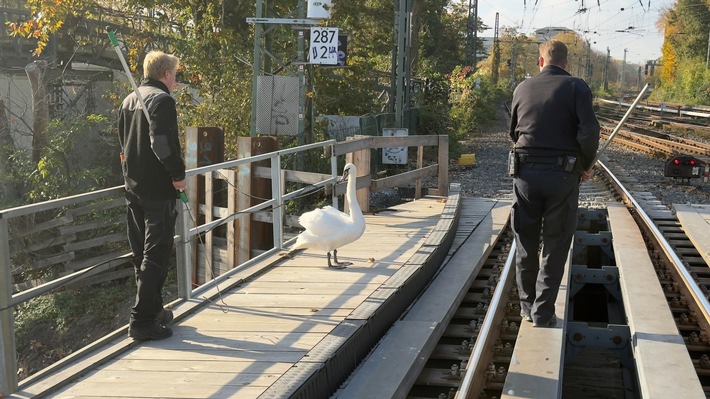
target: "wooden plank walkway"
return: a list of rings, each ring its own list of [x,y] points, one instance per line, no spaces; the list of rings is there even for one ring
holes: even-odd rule
[[[504,230],[509,218],[511,202],[465,198],[462,202],[462,209],[456,239],[449,253],[448,260],[427,289],[403,318],[397,321],[367,359],[333,397],[340,399],[379,398],[405,398],[410,390],[467,292],[469,287],[480,271]]]
[[[626,207],[620,204],[608,204],[610,230],[613,236],[615,260],[619,271],[620,284],[627,321],[630,330],[633,355],[641,398],[704,398],[705,395],[683,337],[679,332],[662,288],[658,282],[657,274],[647,250],[641,232]]]
[[[557,298],[555,304],[555,313],[558,319],[555,327],[547,328],[535,328],[531,322],[522,321],[520,327],[506,378],[502,392],[501,399],[525,398],[547,398],[552,399],[561,397],[563,376],[567,325],[568,290],[570,285],[570,271],[572,256],[571,253],[568,258]]]
[[[704,204],[696,204],[692,205],[680,204],[673,204],[677,217],[683,228],[683,229],[706,263],[710,264],[710,205]]]
[[[411,281],[427,282],[439,266],[427,266],[432,259],[440,264],[454,238],[458,208],[458,192],[446,198],[430,197],[401,205],[375,215],[366,216],[367,227],[363,238],[338,250],[339,260],[355,262],[344,270],[328,269],[324,253],[305,252],[277,260],[254,276],[240,280],[240,285],[230,289],[228,282],[212,300],[194,299],[175,307],[174,336],[168,340],[136,344],[125,336],[125,331],[98,353],[89,355],[41,380],[24,387],[12,397],[21,398],[45,395],[55,398],[236,398],[279,397],[287,391],[309,397],[319,396],[297,391],[302,379],[325,378],[319,370],[338,362],[345,363],[339,368],[330,367],[345,377],[365,355],[397,317],[421,288],[407,288]],[[333,392],[341,381],[329,381],[323,383]],[[345,360],[331,356],[338,351],[346,353]],[[377,318],[385,310],[393,314]],[[54,385],[64,385],[53,393]],[[84,375],[75,380],[77,372]]]

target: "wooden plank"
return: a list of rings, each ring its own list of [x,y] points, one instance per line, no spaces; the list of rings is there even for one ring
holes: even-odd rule
[[[215,265],[213,257],[214,239],[214,232],[211,230],[204,234],[204,249],[202,253],[204,257],[200,258],[199,257],[195,263],[199,269],[201,261],[202,261],[203,266],[201,267],[205,272],[202,282],[210,281],[215,278],[215,274],[219,274],[218,269]],[[205,223],[209,223],[215,220],[213,212],[214,208],[214,180],[212,172],[206,172],[204,178],[204,183],[205,219]]]
[[[85,223],[59,227],[59,231],[61,235],[68,234],[73,234],[90,230],[98,229],[104,226],[106,222],[96,221]]]
[[[355,177],[359,183],[361,181],[360,177],[370,177],[371,161],[370,150],[364,150],[355,152],[346,155],[346,162],[354,164],[358,175],[349,177],[350,178]],[[356,187],[356,197],[362,212],[369,212],[369,200],[371,187],[372,185],[365,187]],[[345,212],[349,213],[349,205],[346,197],[344,206]]]
[[[37,224],[27,229],[17,232],[13,233],[13,239],[21,238],[38,232],[47,230],[70,223],[74,220],[71,215],[62,215],[64,216],[57,217],[42,223]]]
[[[90,203],[81,207],[75,208],[67,211],[67,215],[72,215],[74,218],[92,213],[93,212],[101,211],[105,211],[111,209],[121,207],[125,207],[126,199],[122,196],[108,201],[104,201],[99,203]]]
[[[438,165],[432,165],[430,166],[415,170],[398,174],[394,176],[378,179],[372,181],[372,191],[375,192],[388,188],[397,187],[402,186],[426,177],[435,176],[437,173]]]
[[[446,326],[452,318],[457,307],[464,297],[470,285],[495,245],[509,218],[511,203],[500,203],[495,210],[486,216],[480,229],[476,229],[459,226],[459,230],[464,229],[470,234],[469,238],[442,269],[434,280],[401,321],[396,322],[371,355],[338,393],[337,397],[341,399],[352,398],[400,398],[405,397],[433,351]],[[477,204],[490,212],[496,202]],[[462,208],[466,209],[468,204],[464,203]]]
[[[256,397],[264,391],[265,387],[239,385],[235,386],[205,385],[194,385],[194,389],[190,389],[188,385],[184,384],[172,385],[170,380],[165,381],[156,381],[152,384],[133,384],[129,381],[124,381],[109,383],[105,381],[78,386],[58,392],[59,397],[88,398],[104,398],[108,397],[125,398],[206,398],[215,399],[249,397]],[[145,385],[154,387],[150,393],[146,392]],[[111,396],[107,396],[110,392]]]
[[[15,274],[25,272],[31,270],[35,270],[71,260],[75,258],[74,252],[67,252],[52,256],[36,261],[31,264],[13,268],[11,271],[11,274]]]
[[[341,155],[366,149],[371,149],[389,147],[431,146],[438,146],[440,136],[432,135],[418,135],[416,136],[403,136],[381,137],[382,136],[361,138],[344,142],[339,142],[333,145],[333,155]]]
[[[565,320],[567,313],[570,262],[572,258],[571,247],[558,295],[555,304],[555,313],[558,318],[557,325],[553,328],[546,328],[534,327],[532,323],[523,321],[521,324],[503,389],[501,399],[526,398],[561,398],[566,338],[566,325]]]
[[[328,174],[307,172],[283,169],[284,176],[283,177],[286,182],[293,182],[307,184],[316,184],[326,180],[331,179],[332,175]],[[267,179],[271,179],[271,168],[267,166],[257,166],[252,170],[256,177]]]
[[[54,237],[48,240],[34,244],[24,248],[24,252],[33,252],[53,247],[59,245],[63,245],[69,242],[75,241],[77,239],[76,235],[73,234],[69,235],[63,235],[58,237]]]
[[[116,233],[109,235],[86,240],[75,242],[65,244],[63,248],[65,252],[73,251],[77,251],[101,246],[117,242],[122,242],[127,240],[127,233]]]
[[[208,371],[212,373],[248,373],[252,370],[255,369],[262,373],[283,373],[293,366],[291,363],[282,363],[242,361],[228,361],[224,360],[216,361],[208,361],[196,362],[191,360],[187,361],[174,360],[174,361],[166,361],[168,369],[172,370],[189,372],[192,371]],[[154,371],[154,366],[138,360],[128,360],[119,358],[105,365],[102,370],[137,371]]]
[[[175,335],[169,340],[141,343],[120,354],[118,347],[105,351],[120,357],[103,365],[94,374],[86,369],[105,360],[93,358],[71,368],[73,375],[59,374],[52,376],[54,383],[71,383],[59,396],[114,396],[151,398],[160,397],[225,397],[256,398],[263,390],[243,391],[244,386],[253,389],[262,382],[249,383],[251,376],[263,382],[285,371],[272,370],[270,364],[293,365],[343,322],[354,307],[359,305],[420,248],[431,232],[445,204],[427,197],[416,203],[402,204],[397,211],[367,217],[367,233],[373,236],[343,247],[339,257],[356,260],[356,264],[344,270],[327,269],[324,253],[299,253],[291,258],[269,257],[268,268],[245,268],[223,283],[221,289],[214,288],[199,297],[175,306],[176,321],[171,325]],[[155,384],[133,384],[125,382],[152,378],[147,370],[156,371]],[[191,379],[191,384],[186,383],[183,390],[173,388],[170,372],[180,381]],[[221,257],[225,250],[214,245],[215,258]],[[212,380],[202,373],[221,373]],[[34,386],[28,393],[47,392]],[[120,340],[126,346],[125,329]],[[238,286],[240,279],[250,279]],[[68,382],[73,378],[81,378],[75,382]],[[370,262],[369,257],[378,258]]]
[[[640,231],[625,206],[618,204],[608,204],[610,230],[613,236],[613,245],[616,263],[619,270],[620,283],[627,320],[632,338],[634,360],[642,397],[675,398],[705,398],[702,387],[685,345],[684,339],[679,333]]]
[[[705,262],[710,265],[710,205],[706,205],[696,204],[692,205],[680,204],[673,204],[676,215],[682,226],[686,234],[696,248],[698,252]]]

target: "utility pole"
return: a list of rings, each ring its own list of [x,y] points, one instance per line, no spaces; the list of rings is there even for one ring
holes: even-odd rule
[[[497,84],[499,76],[500,53],[499,40],[499,14],[497,11],[496,14],[494,32],[494,38],[492,68],[492,80],[494,84]]]
[[[591,64],[590,60],[591,50],[591,45],[589,41],[587,41],[586,65],[585,70],[585,79],[587,83],[590,83],[591,79]]]
[[[610,50],[608,46],[607,48],[607,54],[603,72],[603,83],[604,91],[608,93],[608,70],[610,58]]]
[[[640,65],[638,68],[637,86],[639,88],[641,88],[641,74],[642,68]]]
[[[710,68],[710,31],[709,29],[708,36],[708,48],[706,58],[706,68]]]
[[[398,0],[398,10],[396,14],[397,48],[396,70],[396,79],[394,84],[395,88],[395,102],[394,106],[395,120],[395,126],[400,128],[405,126],[404,119],[404,111],[408,103],[411,75],[410,76],[411,41],[411,6],[410,8],[411,0]]]
[[[624,91],[625,77],[626,57],[628,49],[624,49],[624,54],[622,66],[621,71],[620,84],[621,90],[621,97],[623,98]]]
[[[469,5],[467,25],[467,65],[471,66],[473,71],[475,71],[477,62],[477,22],[478,18],[477,14],[478,8],[478,0],[469,0]]]
[[[511,63],[510,67],[511,81],[511,87],[515,89],[516,83],[516,77],[515,73],[516,69],[517,47],[517,40],[518,42],[517,36],[514,36],[512,46]]]

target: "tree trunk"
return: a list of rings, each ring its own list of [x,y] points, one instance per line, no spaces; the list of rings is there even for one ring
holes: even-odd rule
[[[11,167],[9,157],[10,150],[14,149],[14,141],[10,133],[11,132],[5,109],[4,101],[0,99],[0,177],[0,201],[5,200],[3,201],[12,205],[17,198],[17,189],[13,182],[6,177],[11,176]]]
[[[33,130],[32,153],[32,158],[35,163],[38,163],[45,147],[47,143],[46,130],[49,119],[49,113],[48,100],[43,78],[43,74],[46,64],[44,61],[37,61],[26,65],[25,70],[31,84],[32,89],[33,111]]]

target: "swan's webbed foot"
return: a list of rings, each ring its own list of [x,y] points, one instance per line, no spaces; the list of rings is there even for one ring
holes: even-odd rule
[[[333,250],[333,255],[334,263],[331,263],[331,256],[330,252],[327,253],[328,263],[328,267],[330,268],[339,269],[343,269],[352,264],[351,262],[339,262],[337,259],[337,250]]]

